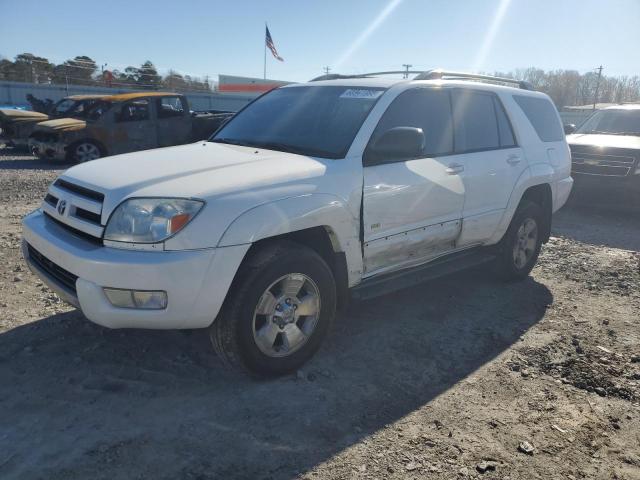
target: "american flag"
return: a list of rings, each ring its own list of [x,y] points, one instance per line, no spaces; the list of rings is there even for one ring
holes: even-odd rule
[[[278,53],[271,36],[268,27],[266,27],[266,34],[265,39],[266,45],[270,50],[275,58],[278,60],[283,62],[284,60]]]

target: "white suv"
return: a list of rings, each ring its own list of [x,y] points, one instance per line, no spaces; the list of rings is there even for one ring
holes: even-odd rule
[[[341,77],[282,87],[258,98],[222,127],[209,141],[110,157],[71,167],[51,185],[41,207],[23,219],[23,254],[31,269],[62,298],[81,309],[88,319],[111,328],[187,329],[208,327],[214,348],[225,362],[263,376],[294,371],[316,351],[332,323],[337,308],[350,296],[365,298],[473,265],[491,261],[504,278],[518,279],[529,275],[542,245],[549,237],[552,213],[564,205],[572,186],[570,154],[557,110],[546,95],[531,91],[522,81],[516,89],[476,80],[514,82],[505,79],[431,70],[408,80],[362,77]]]

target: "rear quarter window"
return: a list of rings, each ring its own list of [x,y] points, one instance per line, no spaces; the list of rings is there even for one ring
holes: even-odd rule
[[[564,140],[564,132],[559,120],[555,106],[548,99],[517,95],[513,95],[514,99],[528,119],[542,142],[552,142]]]

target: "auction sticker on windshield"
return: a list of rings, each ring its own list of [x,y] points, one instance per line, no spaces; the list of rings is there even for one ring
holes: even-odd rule
[[[374,89],[348,89],[340,95],[340,98],[370,99],[375,99],[379,97],[385,91]]]

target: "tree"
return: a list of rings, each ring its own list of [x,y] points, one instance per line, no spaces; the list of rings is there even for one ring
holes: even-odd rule
[[[158,73],[155,67],[151,61],[147,60],[146,62],[142,64],[138,71],[136,82],[141,88],[148,89],[157,90],[160,86],[161,82],[161,78]]]

